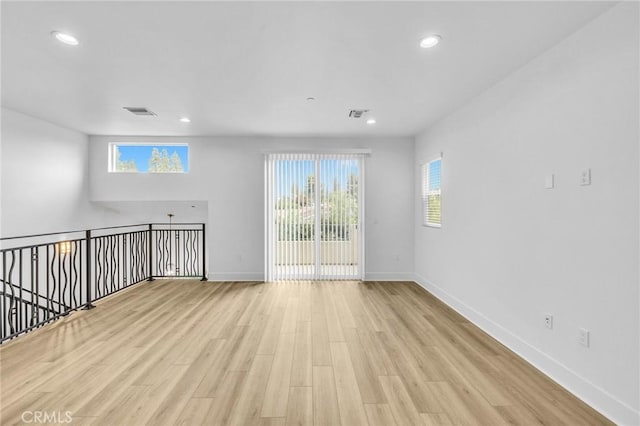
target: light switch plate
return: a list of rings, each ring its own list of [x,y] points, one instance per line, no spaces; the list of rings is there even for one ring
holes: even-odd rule
[[[545,176],[545,189],[553,189],[554,187],[554,174],[550,174],[550,175]]]
[[[590,185],[591,183],[591,170],[589,169],[583,169],[581,173],[581,177],[580,184],[583,186]]]
[[[579,342],[582,346],[587,347],[591,346],[590,345],[590,334],[589,330],[580,327],[579,332]]]

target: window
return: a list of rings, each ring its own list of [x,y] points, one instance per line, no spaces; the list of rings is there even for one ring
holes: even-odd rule
[[[364,195],[361,184],[364,165],[364,155],[357,153],[314,154],[310,153],[271,153],[266,156],[266,224],[265,247],[267,280],[316,280],[361,279],[363,275],[364,248],[362,226]]]
[[[423,225],[433,227],[441,227],[441,172],[442,158],[440,157],[422,165],[422,186],[423,190],[422,194],[423,204]]]
[[[114,173],[188,173],[189,169],[189,148],[188,144],[162,144],[140,143],[112,143],[109,147],[109,172]]]

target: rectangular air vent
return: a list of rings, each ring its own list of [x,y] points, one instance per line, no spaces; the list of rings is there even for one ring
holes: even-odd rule
[[[148,109],[144,107],[122,107],[126,110],[130,112],[135,115],[144,116],[156,116],[156,114]]]
[[[349,117],[352,118],[361,118],[363,114],[367,113],[369,110],[364,109],[360,110],[354,109],[349,112]]]

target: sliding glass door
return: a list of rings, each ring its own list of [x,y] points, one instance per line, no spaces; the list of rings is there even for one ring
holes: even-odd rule
[[[363,272],[363,232],[362,228],[363,206],[362,192],[363,157],[359,155],[333,154],[268,154],[266,169],[266,261],[267,281],[318,279],[332,280],[349,279],[361,279]]]

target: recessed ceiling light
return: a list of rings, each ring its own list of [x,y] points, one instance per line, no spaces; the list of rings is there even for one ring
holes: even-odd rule
[[[443,38],[439,35],[434,34],[424,37],[420,42],[420,47],[427,49],[436,46],[442,39]]]
[[[376,124],[376,120],[374,118],[371,118],[367,119],[366,123],[369,125],[371,125]]]
[[[69,34],[63,33],[58,31],[54,31],[50,34],[54,37],[59,41],[65,44],[75,46],[79,44],[79,42],[77,38]]]
[[[180,121],[184,123],[189,123],[192,121],[187,117],[183,117],[179,119],[181,120]]]
[[[309,102],[314,101],[315,101],[315,97],[308,97],[307,96],[306,101],[311,101]]]

